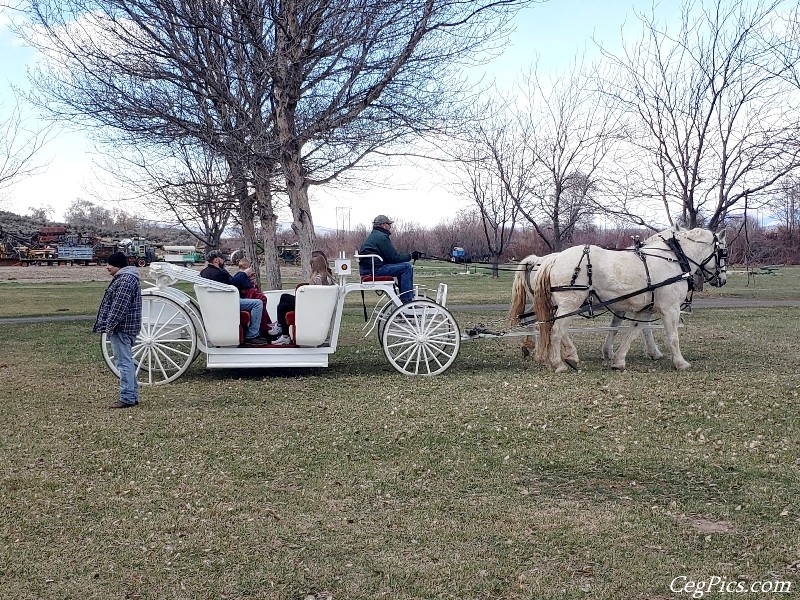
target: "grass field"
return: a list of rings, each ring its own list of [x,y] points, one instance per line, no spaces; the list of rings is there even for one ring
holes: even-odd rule
[[[327,370],[205,371],[200,358],[177,383],[142,390],[142,406],[122,412],[105,410],[118,386],[101,361],[98,340],[85,321],[0,325],[0,506],[0,598],[173,598],[298,599],[328,590],[335,599],[510,598],[662,599],[692,595],[671,593],[670,582],[681,575],[693,580],[790,581],[792,598],[800,587],[800,350],[800,308],[697,309],[680,332],[684,354],[694,367],[687,373],[674,372],[667,360],[650,362],[635,343],[626,373],[609,372],[600,359],[600,336],[588,333],[575,339],[583,359],[582,372],[555,375],[520,359],[516,341],[486,340],[465,343],[452,369],[433,379],[409,379],[391,371],[373,335],[362,340],[359,306],[348,307],[340,347]],[[72,284],[50,291],[38,314],[93,313],[104,285]],[[449,303],[504,302],[510,282],[453,275]],[[783,276],[757,278],[758,298],[800,298],[799,272],[789,269]],[[36,291],[36,283],[0,285],[2,317],[26,313],[25,298]],[[502,316],[486,311],[455,314],[462,327]],[[756,289],[733,276],[722,292],[745,297]]]

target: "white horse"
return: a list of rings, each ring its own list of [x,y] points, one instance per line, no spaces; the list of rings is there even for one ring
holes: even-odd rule
[[[533,283],[537,272],[542,266],[550,261],[558,253],[542,256],[530,255],[521,260],[517,268],[512,287],[512,298],[509,313],[509,325],[514,326],[520,325],[520,316],[526,313],[529,295],[532,301],[534,294]],[[618,329],[626,319],[625,315],[618,312],[612,312],[611,330],[607,334],[602,347],[603,357],[609,361],[613,359],[613,342]],[[641,327],[646,354],[654,360],[660,360],[663,356],[655,340],[652,329],[645,327]],[[567,333],[564,338],[564,349],[569,354],[569,358],[564,361],[576,368],[578,363],[577,352],[572,352],[574,345]],[[534,353],[536,345],[535,336],[528,336],[523,340],[522,351],[524,358]],[[527,315],[533,316],[532,312]]]
[[[561,373],[569,368],[562,355],[562,344],[573,316],[590,310],[585,305],[608,308],[618,313],[632,313],[634,319],[622,340],[611,365],[614,369],[624,369],[627,353],[633,340],[641,329],[641,322],[651,315],[659,315],[662,319],[667,343],[671,349],[673,364],[679,370],[689,369],[690,365],[681,354],[678,338],[678,327],[681,304],[689,288],[689,280],[698,272],[714,287],[725,285],[727,251],[724,231],[719,234],[697,228],[689,231],[666,230],[648,239],[637,252],[619,252],[588,245],[569,248],[540,266],[533,285],[535,307],[540,330],[537,358]]]

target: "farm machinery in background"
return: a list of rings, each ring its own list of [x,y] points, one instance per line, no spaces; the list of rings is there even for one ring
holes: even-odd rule
[[[204,255],[196,250],[196,246],[173,246],[165,245],[163,248],[163,261],[171,263],[190,267],[197,263],[203,264],[205,261]]]
[[[91,264],[104,265],[113,253],[120,251],[126,254],[129,264],[143,267],[157,260],[154,247],[141,238],[127,238],[116,242],[78,233],[69,233],[64,226],[43,226],[36,231],[28,234],[20,232],[14,233],[0,229],[0,265],[87,265]]]

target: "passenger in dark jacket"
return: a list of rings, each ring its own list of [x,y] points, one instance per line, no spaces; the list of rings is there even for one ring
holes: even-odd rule
[[[112,278],[99,307],[96,321],[93,327],[93,332],[104,333],[111,344],[115,363],[120,379],[120,398],[108,407],[112,409],[132,407],[138,404],[139,396],[135,363],[133,357],[133,345],[141,330],[142,310],[140,276],[136,267],[128,265],[127,256],[120,251],[109,256],[106,267]]]
[[[262,301],[257,299],[240,298],[239,302],[241,310],[245,310],[250,312],[250,323],[245,334],[244,344],[252,346],[261,346],[269,344],[268,340],[260,336],[260,329],[264,307]],[[234,285],[231,276],[225,268],[225,256],[220,250],[213,250],[207,254],[208,265],[199,273],[201,277],[229,285]]]
[[[399,253],[394,247],[390,239],[393,221],[385,215],[378,215],[373,221],[373,230],[359,248],[359,255],[370,254],[379,255],[379,259],[362,258],[359,262],[359,269],[362,276],[368,275],[375,276],[390,276],[397,278],[400,298],[405,303],[411,302],[414,298],[413,283],[413,266],[409,261],[419,258],[419,252],[407,253]]]

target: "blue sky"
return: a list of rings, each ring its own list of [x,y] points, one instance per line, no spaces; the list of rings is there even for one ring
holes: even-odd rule
[[[487,66],[486,75],[504,86],[510,86],[518,74],[529,67],[538,55],[541,72],[563,69],[584,49],[588,57],[596,55],[592,35],[614,51],[620,48],[620,27],[628,20],[627,30],[636,38],[640,32],[633,10],[650,11],[651,0],[550,0],[521,11],[515,22],[516,30],[506,51]],[[389,188],[369,189],[351,193],[337,189],[330,193],[312,192],[314,221],[319,226],[336,227],[336,207],[348,207],[351,225],[370,222],[375,213],[387,213],[398,219],[432,226],[469,205],[445,186],[436,185],[432,179],[414,167],[393,169]],[[49,166],[41,173],[23,180],[4,192],[0,208],[25,214],[30,206],[52,205],[59,220],[65,208],[79,196],[95,201],[90,190],[97,189],[93,172],[90,142],[79,132],[60,130],[38,158]],[[7,13],[0,13],[0,120],[7,114],[13,103],[10,85],[27,88],[26,69],[36,60],[33,52],[23,47],[7,28]],[[35,123],[36,115],[31,111],[27,114],[31,124]]]

